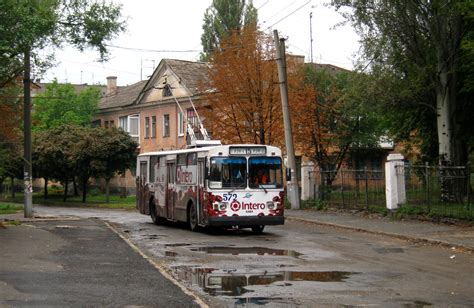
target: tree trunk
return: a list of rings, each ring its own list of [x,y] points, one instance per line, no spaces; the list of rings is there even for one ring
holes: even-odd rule
[[[69,182],[67,178],[65,181],[65,187],[64,191],[63,202],[66,202],[67,201],[68,185]]]
[[[85,180],[83,180],[82,185],[82,202],[85,203],[86,201],[87,185],[87,179]]]
[[[105,179],[106,183],[105,190],[106,188],[106,203],[109,203],[110,187],[110,179]]]
[[[77,187],[76,178],[74,175],[72,178],[73,182],[74,194],[75,197],[79,196],[78,190]]]
[[[15,188],[14,181],[14,177],[11,177],[11,194],[13,201],[15,198]]]
[[[48,198],[48,179],[46,176],[44,179],[45,183],[44,184],[44,199],[47,200]]]

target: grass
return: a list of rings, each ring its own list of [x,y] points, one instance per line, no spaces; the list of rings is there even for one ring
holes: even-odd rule
[[[94,191],[86,196],[86,203],[82,203],[82,195],[78,196],[68,196],[67,201],[63,203],[63,195],[55,192],[48,194],[48,199],[44,199],[43,193],[33,193],[33,203],[49,206],[65,206],[102,208],[121,209],[135,209],[135,202],[136,198],[135,195],[128,196],[124,198],[118,195],[109,195],[109,203],[106,203],[106,195],[98,194]],[[13,200],[11,197],[0,197],[0,205],[2,201],[12,204],[17,203],[23,204],[23,193],[18,193]]]
[[[16,204],[0,202],[0,215],[11,214],[13,214],[23,209],[23,206]]]

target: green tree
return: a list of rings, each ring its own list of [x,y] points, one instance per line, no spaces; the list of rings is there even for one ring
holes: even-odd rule
[[[306,66],[304,73],[304,89],[298,88],[290,88],[290,91],[296,91],[300,94],[293,101],[292,115],[295,128],[295,139],[297,146],[319,166],[322,170],[327,171],[326,184],[331,185],[347,155],[349,151],[378,147],[383,130],[376,112],[370,108],[370,97],[366,97],[360,89],[364,82],[365,75],[344,71],[335,74],[322,69]]]
[[[21,179],[23,172],[22,165],[23,167],[23,161],[18,144],[14,143],[4,142],[6,141],[0,141],[0,193],[2,190],[3,184],[6,179],[10,177],[11,183],[11,188],[12,198],[15,198],[14,181],[15,178]]]
[[[48,180],[56,180],[62,182],[65,188],[63,201],[66,201],[69,181],[75,177],[75,172],[78,167],[73,158],[74,156],[75,145],[80,142],[86,132],[85,128],[73,125],[61,125],[45,130],[36,132],[33,147],[33,163],[36,177],[41,177],[45,179],[44,196],[46,200],[48,196],[48,191],[47,186]]]
[[[44,130],[66,124],[82,126],[90,126],[93,118],[98,108],[98,102],[100,98],[100,89],[97,87],[87,87],[79,93],[76,93],[74,86],[70,84],[59,84],[56,80],[47,86],[46,91],[36,97],[34,105],[33,122],[33,130]]]
[[[206,9],[204,16],[203,31],[201,38],[201,43],[203,47],[203,51],[201,54],[201,61],[207,61],[211,53],[215,50],[220,49],[221,42],[226,37],[231,34],[232,31],[239,31],[245,26],[253,25],[256,27],[258,19],[258,13],[251,0],[246,4],[246,0],[213,0],[212,5]]]
[[[472,88],[469,81],[473,71],[474,53],[472,47],[472,39],[474,2],[466,0],[457,1],[451,0],[417,1],[403,0],[390,1],[362,0],[356,1],[333,0],[332,4],[338,9],[351,8],[343,11],[348,21],[350,21],[360,35],[362,44],[362,59],[366,61],[373,72],[384,79],[383,83],[386,91],[395,96],[389,97],[385,96],[385,105],[396,114],[407,115],[406,110],[410,110],[412,115],[407,118],[398,117],[398,121],[408,121],[415,123],[418,116],[423,115],[423,121],[418,123],[416,132],[426,131],[435,125],[427,123],[434,119],[437,130],[438,159],[444,164],[464,164],[466,160],[468,139],[472,139],[472,124],[466,115],[472,113],[473,107],[468,96],[472,97]],[[414,125],[406,125],[410,130]],[[423,127],[426,122],[428,126]]]
[[[106,43],[125,30],[125,23],[121,16],[121,6],[101,1],[73,0],[2,0],[0,6],[0,86],[19,76],[23,70],[23,56],[26,50],[31,50],[38,77],[42,71],[51,65],[54,54],[45,53],[45,47],[62,47],[65,43],[74,46],[82,51],[87,48],[94,48],[98,50],[101,60],[106,60],[108,55]]]
[[[134,164],[136,157],[136,147],[138,146],[128,134],[119,129],[114,128],[108,129],[98,127],[96,128],[85,128],[80,140],[72,146],[73,153],[71,158],[75,163],[75,173],[78,177],[82,185],[82,201],[86,202],[87,187],[90,177],[98,178],[103,177],[108,182],[116,172],[122,172],[129,168]]]
[[[93,150],[92,154],[94,158],[91,166],[94,170],[94,176],[103,178],[106,182],[106,202],[109,203],[110,181],[117,173],[123,173],[128,169],[132,168],[136,163],[137,151],[136,151],[138,144],[131,138],[129,134],[118,128],[113,127],[108,129],[98,128],[94,129],[94,134],[97,134],[100,142]]]

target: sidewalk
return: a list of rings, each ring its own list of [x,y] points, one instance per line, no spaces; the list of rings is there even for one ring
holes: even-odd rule
[[[285,215],[288,221],[303,221],[321,225],[342,228],[357,231],[389,236],[406,240],[420,242],[424,242],[436,245],[440,245],[470,252],[474,252],[474,227],[468,227],[434,223],[430,222],[416,221],[391,220],[387,217],[364,217],[353,215],[346,213],[331,213],[312,210],[285,210]]]

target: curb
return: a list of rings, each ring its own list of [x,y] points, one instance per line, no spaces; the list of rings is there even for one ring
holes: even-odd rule
[[[440,246],[446,248],[452,249],[459,252],[465,252],[470,254],[474,254],[474,247],[467,246],[459,244],[455,244],[443,241],[433,239],[425,238],[421,238],[393,233],[380,231],[368,230],[368,229],[350,226],[333,223],[325,222],[314,220],[297,217],[286,216],[285,219],[292,221],[301,222],[330,227],[354,231],[371,234],[385,236],[399,239],[415,243],[422,243],[429,244],[435,246]]]

